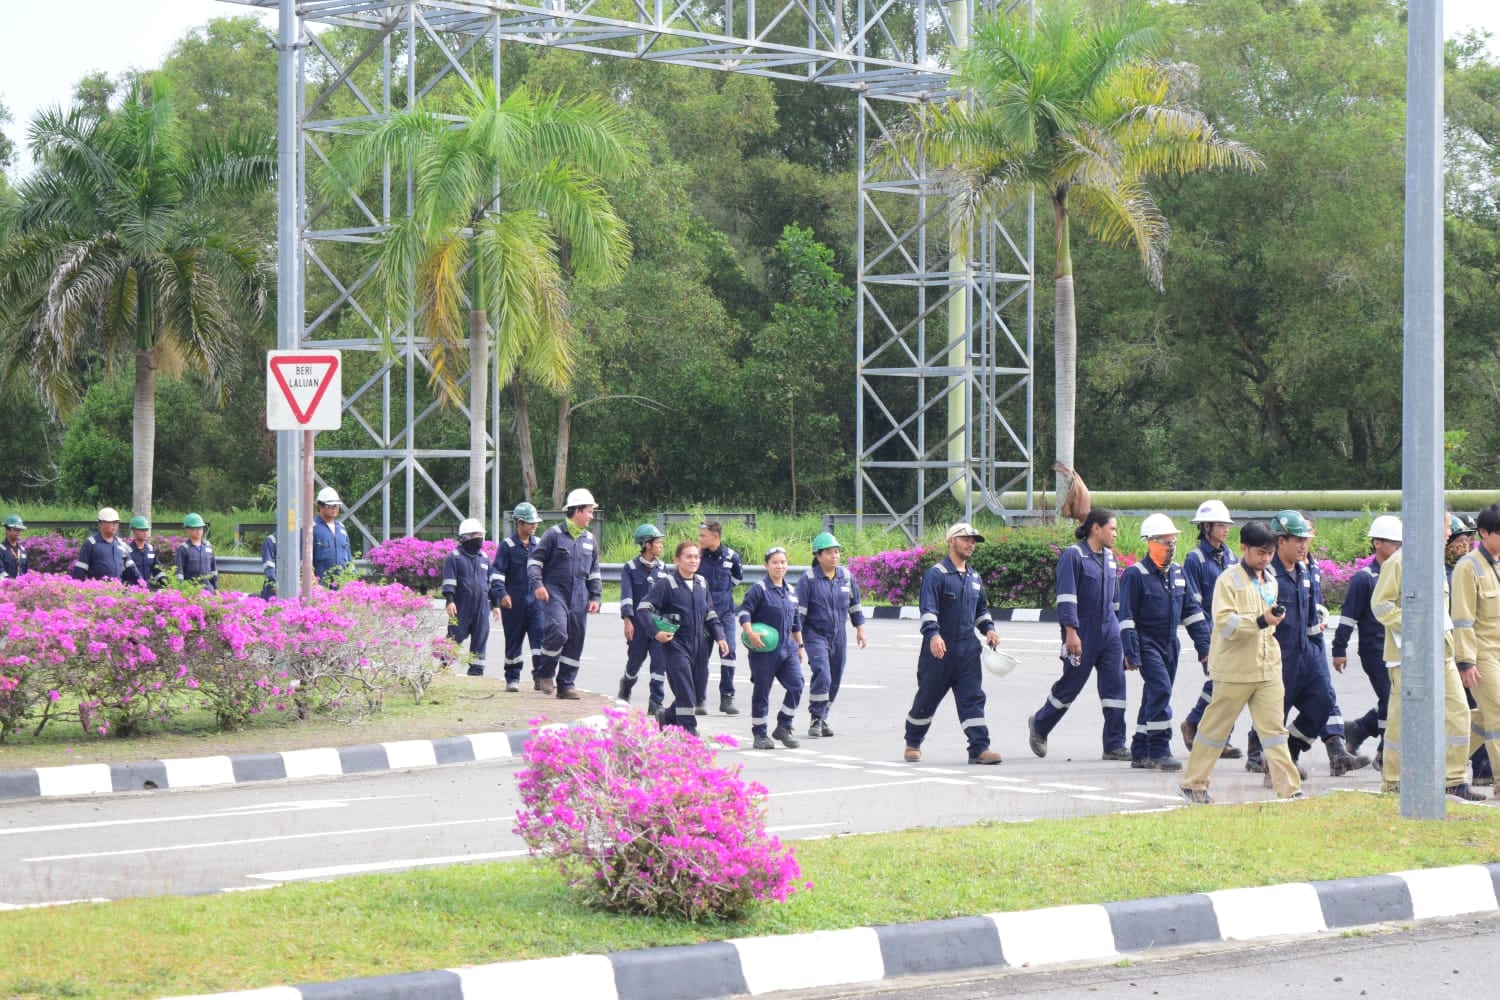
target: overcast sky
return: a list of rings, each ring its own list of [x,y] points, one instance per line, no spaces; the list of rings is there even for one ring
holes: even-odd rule
[[[0,100],[11,110],[12,121],[4,130],[19,146],[23,144],[26,125],[41,107],[67,104],[74,84],[86,74],[100,70],[113,76],[133,67],[157,67],[174,42],[191,29],[218,17],[258,13],[274,31],[275,11],[259,12],[242,4],[210,0],[59,0],[56,5],[25,0],[0,0]],[[1500,46],[1500,0],[1444,0],[1445,32],[1451,36],[1470,26],[1483,28],[1496,37],[1491,46]],[[268,48],[266,58],[275,58]]]

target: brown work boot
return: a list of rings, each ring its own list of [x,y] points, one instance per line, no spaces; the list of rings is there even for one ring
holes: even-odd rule
[[[969,764],[990,765],[997,765],[1001,763],[1002,758],[1000,753],[991,749],[986,749],[978,754],[970,757]]]
[[[1193,747],[1194,742],[1198,728],[1196,724],[1188,720],[1184,720],[1180,726],[1180,731],[1186,748],[1190,751]]]
[[[906,746],[904,752],[904,760],[907,762],[919,762],[921,759],[921,750],[916,747]]]
[[[556,698],[564,700],[580,700],[581,696],[577,689],[572,687],[558,689],[556,692]]]
[[[544,694],[551,694],[555,693],[556,689],[555,681],[550,678],[542,678],[534,680],[534,689]]]

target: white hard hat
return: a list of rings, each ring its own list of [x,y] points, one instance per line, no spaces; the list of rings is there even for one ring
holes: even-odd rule
[[[318,504],[342,506],[342,502],[340,497],[336,490],[332,487],[324,487],[317,495],[316,500]]]
[[[1194,524],[1203,523],[1217,523],[1232,524],[1233,522],[1227,507],[1221,500],[1211,499],[1200,504],[1191,520]]]
[[[1398,542],[1402,542],[1402,523],[1399,517],[1393,515],[1385,514],[1374,518],[1367,534],[1369,538]]]
[[[1141,539],[1177,534],[1178,530],[1168,516],[1162,513],[1153,513],[1143,521],[1141,529]]]
[[[121,519],[118,513],[113,507],[104,507],[99,510],[96,520],[100,522],[114,522],[118,523]]]
[[[478,519],[470,517],[462,521],[458,529],[458,534],[460,538],[471,535],[478,535],[482,536],[484,533],[484,527]]]
[[[571,508],[585,506],[597,506],[595,499],[589,490],[585,489],[574,489],[568,493],[564,506],[565,508]]]

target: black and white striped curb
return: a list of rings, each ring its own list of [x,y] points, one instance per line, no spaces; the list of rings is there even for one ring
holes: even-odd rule
[[[528,731],[484,733],[434,739],[393,741],[354,746],[160,760],[118,764],[97,763],[0,771],[0,799],[77,797],[154,789],[202,788],[261,781],[333,777],[518,757],[532,732]],[[557,725],[603,726],[604,716],[596,715]]]
[[[1035,967],[1064,962],[1112,961],[1130,953],[1160,948],[1317,933],[1385,922],[1454,917],[1500,910],[1500,863],[1402,872],[1378,876],[1229,890],[1096,905],[1078,905],[909,924],[742,939],[695,945],[504,963],[476,967],[207,995],[175,1000],[205,1000],[207,996],[247,1000],[465,1000],[511,996],[557,996],[577,1000],[702,1000],[785,991],[853,986],[907,976],[984,969]]]

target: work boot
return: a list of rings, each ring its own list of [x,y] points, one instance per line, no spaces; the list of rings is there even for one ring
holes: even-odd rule
[[[704,716],[709,715],[706,702],[701,702],[696,705],[694,714],[698,716]]]
[[[771,734],[772,738],[779,741],[788,749],[794,749],[800,747],[800,741],[795,738],[790,728],[785,726],[778,726]]]
[[[1242,757],[1242,752],[1239,748],[1227,743],[1220,752],[1220,759],[1238,759]]]
[[[1001,763],[1002,758],[1000,753],[991,749],[986,749],[978,754],[970,757],[968,762],[971,764],[982,765],[997,765]]]
[[[719,709],[722,714],[731,716],[739,714],[739,710],[735,707],[732,695],[722,695]]]
[[[1169,755],[1161,757],[1146,758],[1143,766],[1147,769],[1171,772],[1181,771],[1183,767],[1182,763],[1177,759]]]
[[[1198,726],[1190,720],[1186,719],[1180,724],[1180,730],[1185,746],[1190,752],[1193,747],[1198,727]]]
[[[541,678],[534,681],[534,689],[544,694],[554,694],[556,690],[555,681],[551,678]]]
[[[1329,736],[1323,740],[1329,759],[1331,776],[1340,777],[1350,772],[1369,766],[1371,758],[1361,755],[1351,754],[1346,748],[1344,739],[1338,736]]]
[[[904,761],[914,763],[921,761],[921,752],[920,748],[910,746],[906,746],[904,750]]]
[[[555,698],[563,700],[581,700],[581,696],[577,689],[572,687],[561,688],[556,691]]]
[[[763,734],[754,735],[753,742],[753,748],[759,750],[771,750],[777,747],[771,738]]]
[[[662,710],[663,706],[662,702],[654,700],[650,700],[648,703],[648,708],[647,710],[649,715],[655,716]]]
[[[1356,754],[1363,743],[1374,734],[1365,728],[1362,718],[1345,724],[1345,731],[1344,738],[1347,751],[1352,754]]]
[[[1119,747],[1104,751],[1101,760],[1110,761],[1132,761],[1130,751],[1124,747]]]
[[[629,702],[633,688],[634,682],[627,677],[622,677],[618,685],[617,697],[619,701]]]
[[[1485,794],[1474,789],[1467,783],[1459,783],[1445,787],[1445,794],[1466,801],[1481,801],[1487,798]]]
[[[1258,753],[1251,753],[1245,757],[1245,768],[1248,772],[1266,774],[1267,770],[1264,758]]]
[[[1183,786],[1180,791],[1187,802],[1191,804],[1206,805],[1214,802],[1206,789],[1195,789]]]
[[[1289,746],[1289,753],[1302,781],[1307,781],[1310,775],[1308,769],[1299,761],[1301,750],[1297,746]]]
[[[1028,717],[1027,724],[1028,724],[1029,746],[1034,755],[1040,758],[1046,758],[1048,747],[1047,738],[1038,731],[1034,717]]]
[[[512,693],[520,691],[520,685],[518,681],[514,680],[508,680],[505,685],[505,690]]]
[[[834,732],[828,723],[826,718],[820,720],[820,732],[821,736],[826,738],[834,736]]]

